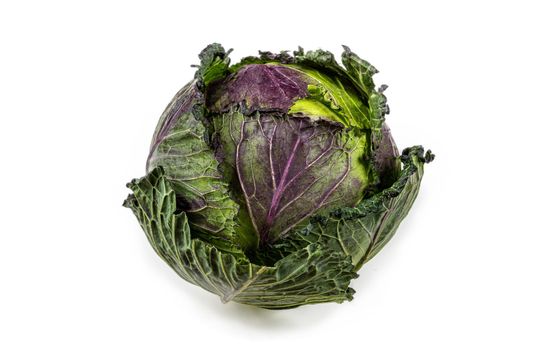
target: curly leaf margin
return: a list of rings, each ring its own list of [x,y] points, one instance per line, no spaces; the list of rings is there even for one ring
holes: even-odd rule
[[[124,201],[124,206],[130,208],[137,218],[155,252],[183,279],[219,296],[223,302],[231,301],[271,309],[286,309],[308,304],[328,302],[342,302],[353,298],[354,290],[349,287],[350,281],[357,276],[353,269],[350,257],[317,243],[309,244],[279,260],[274,266],[264,266],[251,263],[246,259],[219,250],[210,244],[197,238],[192,238],[186,213],[177,211],[176,198],[171,182],[166,179],[162,168],[158,167],[142,178],[134,180],[127,185],[134,192]]]
[[[351,257],[356,271],[360,268],[380,251],[393,236],[399,226],[410,210],[418,193],[423,174],[424,164],[432,161],[434,157],[430,150],[425,153],[422,146],[415,146],[404,150],[400,158],[404,166],[400,177],[390,188],[363,200],[354,208],[348,207],[338,209],[326,216],[319,215],[312,217],[309,224],[286,239],[279,242],[273,247],[274,251],[270,255],[275,259],[288,254],[309,244],[318,243],[342,252]]]

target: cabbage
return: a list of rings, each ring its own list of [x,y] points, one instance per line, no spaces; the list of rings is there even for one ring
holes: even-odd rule
[[[195,78],[179,91],[163,113],[154,133],[147,161],[147,175],[128,184],[132,192],[123,204],[133,211],[156,253],[185,280],[219,296],[223,302],[233,301],[270,309],[291,308],[306,304],[351,300],[354,292],[349,286],[357,271],[389,241],[414,202],[423,173],[423,165],[435,157],[420,146],[406,148],[400,155],[384,118],[389,111],[384,94],[385,86],[376,88],[373,79],[376,69],[345,46],[340,66],[331,53],[320,50],[304,52],[301,48],[292,54],[263,52],[257,57],[248,57],[230,66],[229,52],[216,43],[202,50]]]

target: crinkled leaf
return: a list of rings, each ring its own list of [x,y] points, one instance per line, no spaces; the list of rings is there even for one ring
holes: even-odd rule
[[[195,107],[202,103],[204,99],[203,95],[196,85],[196,81],[194,80],[183,87],[174,97],[168,105],[159,119],[158,123],[154,132],[147,161],[147,171],[153,154],[158,146],[173,128],[180,117],[187,113],[192,113]]]
[[[381,131],[384,120],[384,115],[389,113],[389,109],[386,98],[382,92],[386,89],[386,85],[381,86],[377,92],[375,86],[373,79],[373,75],[379,71],[368,62],[351,51],[348,46],[343,46],[344,50],[342,57],[342,62],[348,74],[351,78],[354,84],[358,86],[360,90],[364,91],[367,96],[370,115],[370,127],[376,139],[376,145],[380,141]]]
[[[342,62],[347,72],[353,80],[359,87],[363,91],[368,95],[371,95],[374,91],[375,85],[373,79],[374,74],[378,73],[378,70],[368,62],[362,59],[357,55],[351,51],[348,46],[343,45],[344,51],[342,54]]]
[[[220,296],[223,302],[233,301],[265,308],[276,309],[291,308],[306,304],[351,300],[354,292],[348,285],[355,276],[350,258],[340,252],[324,247],[317,243],[307,245],[280,260],[273,266],[263,266],[250,263],[247,259],[235,256],[221,251],[210,244],[191,236],[188,223],[188,216],[183,212],[177,213],[176,198],[172,183],[165,178],[162,168],[156,168],[144,178],[133,181],[128,185],[133,192],[123,204],[132,209],[144,230],[149,241],[158,255],[172,267],[182,278],[211,292]]]
[[[322,70],[296,65],[289,66],[308,75],[313,81],[309,88],[309,95],[307,99],[314,101],[320,102],[334,112],[334,121],[338,121],[347,127],[355,127],[361,129],[370,129],[369,109],[366,103],[366,98],[362,98],[359,93],[346,77],[345,73],[341,75],[324,74]],[[298,104],[304,103],[305,99],[300,99],[291,107],[291,112],[305,112]],[[311,110],[307,110],[304,114],[311,115],[317,114]]]
[[[356,269],[358,269],[380,251],[385,244],[389,241],[408,212],[417,196],[423,172],[423,164],[432,160],[433,156],[430,151],[424,154],[422,147],[416,146],[403,151],[402,158],[404,167],[398,180],[389,188],[369,198],[365,199],[355,207],[347,207],[337,210],[326,216],[316,216],[312,218],[310,224],[298,231],[286,240],[282,240],[272,247],[271,255],[274,259],[311,244],[319,243],[351,256]]]
[[[226,76],[229,71],[229,66],[230,62],[229,55],[232,50],[226,51],[219,43],[209,45],[199,54],[200,64],[192,66],[199,68],[195,74],[195,77],[197,81],[197,85],[203,90],[203,88],[212,82]]]
[[[164,112],[154,137],[147,167],[148,171],[160,166],[164,168],[168,179],[172,181],[179,195],[178,199],[181,207],[187,212],[191,226],[195,234],[200,236],[224,250],[237,253],[241,253],[242,238],[236,235],[234,229],[234,218],[238,210],[237,204],[228,196],[228,184],[222,179],[214,153],[205,140],[207,137],[205,127],[202,122],[204,97],[198,89],[196,83],[192,82],[179,92]]]
[[[315,121],[307,118],[278,115],[266,115],[246,116],[237,111],[214,117],[215,125],[215,134],[218,139],[217,153],[222,160],[230,179],[238,179],[232,187],[244,204],[242,209],[248,212],[254,232],[260,237],[261,246],[286,235],[292,229],[312,215],[336,208],[340,202],[346,205],[354,205],[362,198],[367,185],[367,169],[363,159],[366,137],[356,130],[347,130],[339,125],[324,121]]]
[[[285,113],[292,105],[294,101],[307,95],[308,78],[303,74],[291,68],[279,65],[251,64],[242,67],[236,72],[229,75],[223,80],[209,86],[208,91],[208,108],[215,113],[227,111],[234,107],[241,106],[245,114],[250,114],[256,111],[279,111]]]

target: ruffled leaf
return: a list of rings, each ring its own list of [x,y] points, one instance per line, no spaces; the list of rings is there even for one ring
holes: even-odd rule
[[[404,150],[401,157],[404,167],[398,180],[389,188],[364,200],[356,206],[343,208],[336,210],[326,217],[320,215],[313,217],[308,225],[288,238],[279,242],[269,249],[269,257],[276,259],[308,245],[317,243],[334,249],[352,257],[353,263],[357,271],[366,262],[376,255],[392,237],[400,224],[409,211],[417,195],[422,177],[424,164],[435,158],[429,151],[425,154],[421,146],[416,146]]]
[[[207,241],[226,251],[238,254],[242,254],[243,237],[236,236],[234,219],[238,210],[238,206],[229,196],[228,184],[222,179],[214,153],[207,143],[207,133],[204,123],[204,116],[203,112],[204,96],[197,87],[194,81],[181,89],[163,113],[153,139],[151,150],[147,164],[147,172],[159,166],[164,168],[168,179],[172,182],[178,194],[178,200],[181,208],[188,213],[189,221],[195,235],[202,237]]]
[[[209,45],[199,54],[200,64],[192,66],[199,68],[195,74],[195,78],[198,86],[201,90],[212,82],[221,79],[226,76],[229,72],[230,59],[229,56],[232,50],[225,51],[223,47],[217,43]]]
[[[370,115],[370,125],[375,141],[375,146],[380,143],[382,125],[385,119],[385,115],[389,113],[389,108],[387,104],[387,100],[383,92],[388,87],[384,84],[377,90],[375,90],[375,84],[373,80],[373,75],[379,71],[368,62],[351,51],[349,47],[343,45],[344,49],[342,56],[342,61],[347,73],[355,84],[367,95],[368,104]]]
[[[223,252],[206,242],[191,236],[187,215],[183,212],[177,212],[176,196],[171,182],[167,180],[161,168],[155,168],[146,176],[127,185],[133,192],[123,204],[132,209],[156,253],[184,279],[219,296],[223,302],[233,301],[270,309],[279,309],[296,307],[301,305],[326,302],[341,302],[352,299],[354,291],[348,287],[351,280],[356,277],[350,258],[341,253],[316,243],[307,245],[283,258],[273,266],[264,266],[250,263],[247,259]]]

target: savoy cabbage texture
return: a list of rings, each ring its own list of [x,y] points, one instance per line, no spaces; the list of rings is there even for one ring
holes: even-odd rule
[[[354,292],[349,285],[359,269],[388,242],[411,207],[417,195],[424,166],[435,157],[420,146],[406,148],[400,156],[390,131],[384,120],[389,111],[384,94],[385,86],[375,87],[372,76],[378,71],[345,46],[341,66],[331,53],[320,50],[305,52],[300,49],[292,54],[261,52],[259,56],[245,58],[235,65],[230,65],[229,53],[218,44],[212,44],[202,51],[195,78],[177,93],[162,115],[156,128],[147,161],[147,175],[128,184],[132,192],[123,204],[132,210],[157,254],[185,280],[218,295],[223,302],[233,301],[270,309],[291,308],[306,304],[351,300]]]

